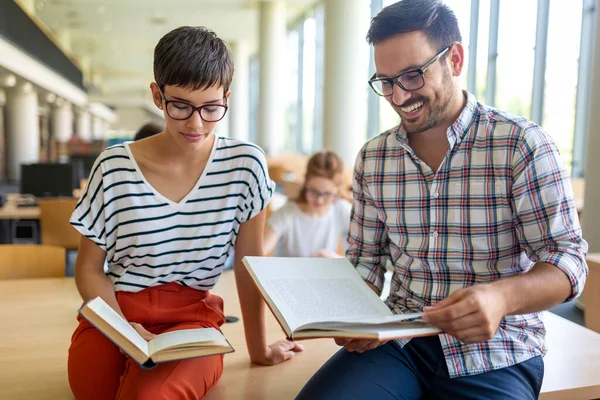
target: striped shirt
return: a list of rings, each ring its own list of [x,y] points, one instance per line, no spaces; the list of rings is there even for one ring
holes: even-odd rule
[[[540,127],[525,119],[512,116],[479,103],[471,94],[467,94],[467,103],[459,117],[446,131],[450,149],[436,174],[419,159],[409,145],[406,131],[400,126],[384,133],[366,143],[357,157],[353,186],[354,198],[349,237],[348,256],[364,279],[382,290],[386,263],[393,265],[392,289],[386,303],[395,313],[416,312],[429,305],[437,303],[459,289],[527,272],[538,262],[550,263],[563,271],[572,285],[571,299],[581,292],[588,272],[585,260],[588,245],[582,238],[569,177],[553,141]],[[545,330],[540,313],[504,316],[495,337],[484,343],[466,344],[446,334],[439,335],[450,377],[472,375],[510,366],[545,353]]]
[[[71,218],[71,224],[81,233],[107,252],[108,274],[117,291],[136,292],[148,287],[174,282],[201,290],[210,290],[218,280],[228,255],[235,243],[240,224],[252,218],[268,205],[275,185],[269,178],[264,153],[256,145],[216,136],[207,165],[194,188],[179,202],[173,202],[156,191],[145,179],[133,157],[127,143],[108,148],[98,158],[92,170],[87,187]]]

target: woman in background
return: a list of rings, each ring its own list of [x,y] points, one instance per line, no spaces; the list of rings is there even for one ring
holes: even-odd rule
[[[289,257],[344,257],[338,251],[341,239],[345,251],[350,220],[351,204],[343,198],[344,182],[344,164],[338,155],[331,151],[323,151],[313,155],[308,162],[304,183],[298,198],[292,201],[288,201],[283,207],[272,214],[268,221],[264,235],[264,254],[271,254],[274,250],[276,256]]]

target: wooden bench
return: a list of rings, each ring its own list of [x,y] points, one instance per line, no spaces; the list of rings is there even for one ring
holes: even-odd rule
[[[71,399],[66,372],[66,360],[70,337],[76,325],[75,313],[81,302],[72,278],[51,278],[43,279],[0,281],[0,390],[4,399]],[[237,351],[225,357],[225,371],[221,380],[206,398],[207,400],[254,399],[268,400],[293,399],[310,376],[339,348],[329,339],[303,341],[305,352],[297,354],[293,359],[278,366],[267,367],[250,364],[246,349],[242,321],[223,326],[224,333]],[[547,400],[567,399],[571,400],[600,398],[600,335],[547,312],[545,319],[547,324],[549,353],[545,360],[546,367],[541,399]],[[232,270],[223,274],[214,292],[224,297],[226,314],[241,316]],[[268,340],[274,341],[283,337],[282,331],[270,313],[267,318]]]

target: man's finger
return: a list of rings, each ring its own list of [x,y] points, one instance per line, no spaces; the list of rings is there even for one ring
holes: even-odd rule
[[[466,301],[459,301],[450,305],[441,308],[431,309],[424,309],[425,313],[423,317],[424,320],[434,325],[448,321],[456,320],[477,311],[472,304]]]
[[[473,312],[462,317],[456,319],[452,319],[436,321],[435,320],[433,324],[447,333],[462,331],[475,327],[485,325],[485,321],[482,320],[481,313],[477,312]]]
[[[463,298],[465,294],[465,290],[458,290],[446,298],[439,302],[430,306],[422,308],[424,309],[422,310],[426,312],[431,310],[431,311],[447,307],[458,302]]]

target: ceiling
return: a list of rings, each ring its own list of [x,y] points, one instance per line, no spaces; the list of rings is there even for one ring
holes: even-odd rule
[[[162,36],[174,28],[184,25],[204,25],[212,29],[221,37],[230,43],[240,40],[246,41],[252,48],[256,48],[259,28],[258,0],[35,0],[37,17],[54,32],[60,43],[69,48],[87,74],[88,82],[92,83],[92,95],[114,95],[120,93],[145,93],[152,78],[152,59],[154,46]],[[316,0],[286,0],[288,20],[294,19],[313,4]]]

